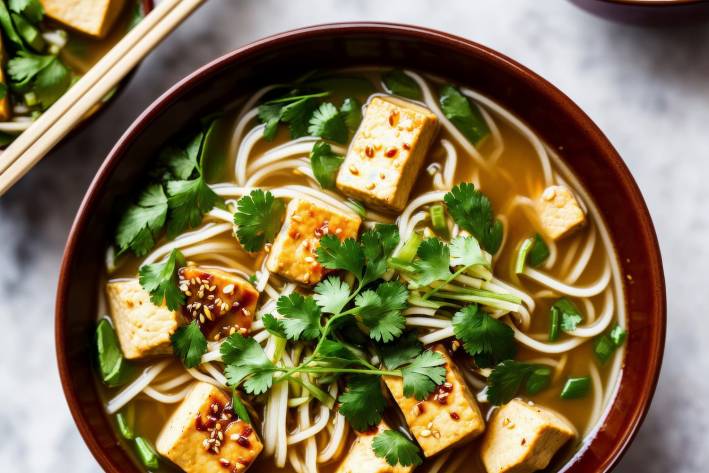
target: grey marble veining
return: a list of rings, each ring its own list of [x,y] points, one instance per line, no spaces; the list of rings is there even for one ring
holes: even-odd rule
[[[709,419],[706,401],[709,396],[709,320],[701,300],[709,287],[706,269],[709,265],[709,187],[705,183],[709,176],[709,56],[706,45],[709,40],[709,27],[655,30],[613,24],[592,17],[561,0],[390,0],[386,2],[375,0],[211,0],[147,59],[117,104],[49,156],[0,201],[0,386],[0,471],[36,472],[57,471],[90,472],[99,470],[73,425],[60,388],[54,359],[53,306],[58,267],[66,235],[87,185],[114,142],[140,111],[178,79],[209,60],[257,38],[291,28],[323,22],[350,20],[377,20],[419,24],[459,34],[492,47],[516,59],[557,85],[583,108],[608,135],[630,167],[645,196],[657,228],[665,264],[669,301],[669,328],[664,367],[651,412],[639,434],[617,471],[697,473],[707,471]]]

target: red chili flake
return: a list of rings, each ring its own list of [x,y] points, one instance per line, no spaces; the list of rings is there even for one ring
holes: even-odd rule
[[[523,438],[521,442],[521,444],[523,447],[526,443],[526,438]]]
[[[365,149],[365,155],[370,158],[372,158],[374,155],[374,151],[372,147],[373,146],[366,146]]]
[[[459,414],[455,412],[451,412],[450,415],[450,417],[454,420],[458,421],[460,419],[460,415]]]
[[[396,126],[399,120],[399,113],[396,109],[390,113],[389,118],[389,123],[391,127]]]
[[[253,432],[253,430],[250,426],[246,426],[243,430],[241,434],[241,435],[245,437],[249,437]]]
[[[243,436],[239,436],[236,441],[238,444],[244,448],[249,448],[251,447],[251,443],[247,438]]]
[[[389,148],[385,153],[385,156],[389,158],[392,158],[396,156],[398,152],[398,150],[399,149],[391,147],[393,148]]]
[[[410,151],[411,147],[408,143],[404,143],[402,146],[403,149],[408,151],[409,149]]]

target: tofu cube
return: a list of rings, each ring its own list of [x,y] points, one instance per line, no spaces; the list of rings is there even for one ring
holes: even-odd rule
[[[6,92],[4,96],[0,101],[0,120],[3,121],[8,120],[11,116],[11,109],[9,99],[9,89],[4,74],[3,67],[0,67],[0,84],[3,84],[6,88]],[[7,59],[5,48],[2,37],[0,35],[0,64],[4,64]]]
[[[536,203],[536,207],[542,231],[546,236],[554,240],[561,238],[571,233],[585,224],[585,215],[573,194],[565,186],[551,186],[546,188],[539,198]]]
[[[125,0],[40,0],[47,16],[66,26],[82,33],[96,37],[103,37],[111,28],[125,6]]]
[[[186,296],[185,304],[181,310],[187,321],[196,320],[209,340],[217,340],[238,331],[243,335],[249,332],[252,323],[259,294],[251,284],[242,278],[230,273],[216,269],[193,266],[187,266],[179,269],[178,273],[180,289]]]
[[[285,222],[271,248],[266,267],[271,271],[293,281],[305,284],[315,284],[321,280],[326,271],[317,261],[317,250],[321,238],[327,234],[335,235],[342,240],[349,238],[357,238],[361,220],[357,215],[342,212],[323,203],[302,199],[294,199],[288,204]]]
[[[187,473],[223,473],[224,471],[243,472],[248,469],[263,449],[263,445],[251,425],[239,419],[232,410],[230,397],[210,383],[198,382],[170,417],[157,438],[156,447],[159,453],[169,459]]]
[[[403,393],[403,380],[399,377],[383,377],[387,386],[403,414],[411,432],[421,447],[425,456],[430,457],[451,446],[477,437],[485,430],[485,423],[474,396],[467,387],[464,379],[442,345],[437,345],[433,350],[441,354],[445,358],[446,382],[439,386],[429,398],[423,401],[418,401],[412,397],[405,397]]]
[[[374,452],[372,446],[373,441],[377,434],[389,428],[383,420],[377,427],[365,432],[357,432],[356,437],[347,455],[339,466],[335,473],[410,473],[414,467],[410,466],[405,467],[400,465],[391,466],[384,458],[377,457]]]
[[[481,457],[488,473],[529,473],[546,468],[554,455],[563,445],[576,436],[576,430],[566,419],[550,409],[518,400],[514,400],[500,408],[493,414],[481,447]]]
[[[419,105],[403,100],[391,97],[374,96],[368,104],[361,124],[351,144],[337,177],[336,185],[345,195],[391,210],[399,212],[405,208],[412,188],[423,164],[438,127],[437,118],[431,111]]]
[[[109,307],[117,335],[125,358],[130,359],[137,359],[150,356],[168,354],[172,353],[170,337],[183,321],[181,315],[162,306],[156,306],[150,300],[150,296],[141,286],[137,280],[123,280],[108,283],[106,288]]]

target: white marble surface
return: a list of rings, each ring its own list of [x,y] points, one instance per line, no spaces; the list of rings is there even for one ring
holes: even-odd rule
[[[617,471],[700,473],[708,469],[709,395],[709,322],[701,298],[709,288],[706,270],[709,265],[709,187],[704,183],[709,177],[709,56],[706,49],[709,28],[650,30],[613,24],[592,17],[561,0],[386,0],[294,0],[211,0],[149,57],[117,105],[48,157],[0,201],[0,371],[0,472],[35,472],[58,471],[87,472],[100,470],[84,445],[70,417],[60,387],[54,359],[53,309],[57,272],[67,232],[87,185],[114,142],[139,112],[178,79],[209,60],[262,36],[305,25],[342,20],[383,20],[424,25],[468,37],[503,52],[541,74],[568,94],[600,125],[628,163],[645,196],[656,225],[664,257],[669,299],[669,328],[663,375],[648,419]]]

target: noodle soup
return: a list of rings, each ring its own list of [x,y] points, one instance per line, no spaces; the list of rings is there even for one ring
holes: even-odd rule
[[[524,123],[485,96],[435,77],[381,67],[309,74],[290,84],[270,85],[227,106],[218,117],[206,117],[197,133],[186,131],[165,146],[122,214],[109,249],[97,331],[98,383],[123,445],[150,471],[408,472],[515,471],[557,470],[589,438],[612,397],[622,362],[625,318],[619,270],[608,233],[593,202],[555,154]]]

